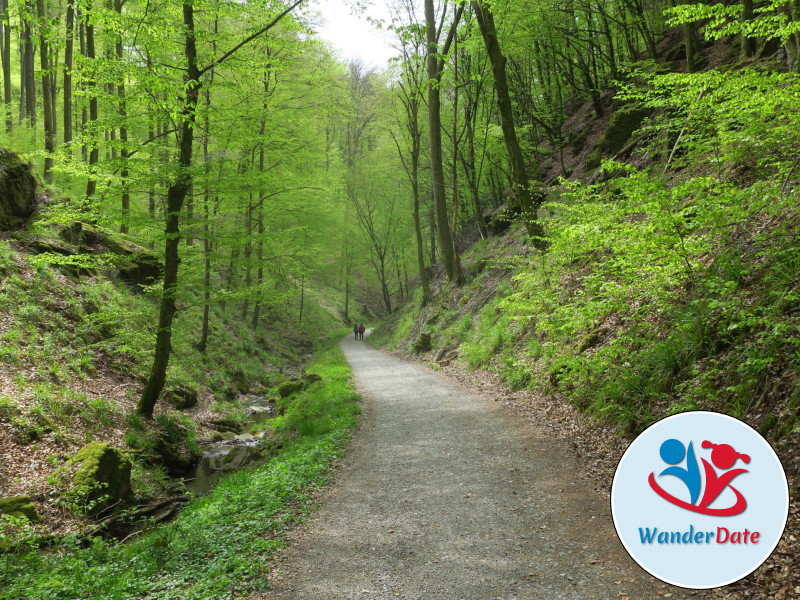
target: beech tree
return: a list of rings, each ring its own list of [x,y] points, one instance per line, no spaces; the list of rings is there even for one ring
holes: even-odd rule
[[[297,0],[281,11],[265,25],[201,68],[198,63],[194,10],[194,0],[185,0],[183,6],[183,20],[185,69],[183,105],[181,109],[180,142],[178,172],[167,193],[165,239],[165,254],[163,288],[153,363],[147,383],[137,406],[137,411],[146,416],[152,416],[154,407],[164,386],[171,349],[172,326],[176,311],[176,297],[179,261],[179,225],[180,213],[188,191],[192,184],[192,172],[193,143],[198,101],[201,85],[201,77],[233,56],[243,47],[268,31],[304,1]]]

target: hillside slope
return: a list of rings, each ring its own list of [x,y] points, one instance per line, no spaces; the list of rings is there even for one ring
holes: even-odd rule
[[[485,385],[528,391],[515,396],[518,404],[540,405],[548,409],[533,410],[535,420],[564,416],[570,423],[594,421],[596,428],[582,429],[575,444],[589,465],[602,465],[594,474],[607,494],[615,464],[627,442],[658,419],[687,410],[713,410],[736,416],[761,432],[781,456],[794,495],[800,476],[800,269],[797,161],[791,146],[797,138],[797,77],[758,66],[739,69],[726,68],[695,75],[636,72],[608,106],[603,119],[589,119],[587,105],[577,109],[562,135],[593,140],[594,159],[586,142],[571,179],[554,180],[543,213],[550,244],[546,252],[535,251],[518,222],[502,235],[478,242],[462,254],[466,282],[460,287],[440,276],[432,285],[431,297],[424,302],[421,293],[378,328],[372,342],[404,354],[414,354],[433,367],[484,380]],[[787,598],[800,594],[796,563],[799,507],[794,501],[783,542],[767,564],[734,588],[738,597]],[[603,439],[610,431],[619,441],[610,445]],[[634,116],[637,124],[620,133]],[[474,374],[482,369],[497,380]],[[620,137],[611,149],[603,142]],[[781,104],[773,105],[776,88]]]

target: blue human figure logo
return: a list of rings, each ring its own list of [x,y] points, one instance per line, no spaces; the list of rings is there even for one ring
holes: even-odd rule
[[[701,479],[700,472],[693,448],[692,444],[690,441],[687,452],[682,442],[676,439],[668,439],[661,444],[660,451],[660,457],[668,464],[673,465],[661,472],[659,476],[668,475],[672,475],[677,477],[682,480],[689,490],[690,496],[690,504],[694,505],[699,495],[701,487]],[[682,461],[686,455],[686,468],[676,466]]]

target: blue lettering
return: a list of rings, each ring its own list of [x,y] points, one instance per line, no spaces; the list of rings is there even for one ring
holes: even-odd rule
[[[640,537],[641,539],[641,543],[652,543],[655,537],[657,531],[657,527],[653,529],[652,534],[649,528],[645,528],[645,530],[639,528]]]

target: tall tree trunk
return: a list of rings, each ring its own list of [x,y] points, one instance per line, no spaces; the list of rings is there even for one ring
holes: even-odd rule
[[[205,115],[205,123],[203,141],[203,153],[205,177],[203,200],[203,222],[204,288],[203,316],[202,321],[201,338],[197,348],[202,352],[206,352],[209,334],[209,327],[211,292],[211,240],[209,203],[210,191],[210,160],[209,149],[211,90],[216,70],[212,68],[209,74],[209,79],[204,93],[206,110]],[[216,35],[218,31],[218,19],[215,17],[214,26],[215,39],[212,43],[212,49],[214,56],[216,53]]]
[[[128,163],[129,152],[128,147],[127,111],[124,69],[120,69],[122,73],[117,84],[117,93],[119,101],[120,128],[120,156],[122,164],[120,172],[121,186],[122,190],[121,195],[122,220],[120,226],[120,232],[126,235],[129,231],[130,211],[130,193],[128,183],[129,174]],[[116,41],[116,58],[121,67],[123,60],[123,44],[122,35],[119,34]],[[121,17],[122,13],[122,0],[114,0],[114,9]]]
[[[33,7],[29,0],[26,0],[22,17],[20,40],[22,45],[22,65],[21,76],[23,80],[22,84],[25,90],[24,97],[25,103],[24,118],[28,118],[35,133],[36,119],[36,96],[35,83],[34,50],[32,30],[30,21],[34,12]]]
[[[543,228],[538,219],[538,209],[544,200],[544,194],[539,191],[532,193],[524,159],[517,138],[513,120],[512,106],[508,90],[505,67],[507,59],[501,54],[492,12],[477,0],[472,0],[472,4],[491,64],[494,78],[498,109],[501,120],[501,126],[510,160],[512,173],[512,188],[520,202],[523,216],[528,232],[537,248],[543,249],[546,245]]]
[[[344,313],[344,321],[349,323],[350,318],[349,315],[350,284],[351,266],[346,256],[345,269],[345,290]],[[347,246],[347,243],[344,244]]]
[[[430,155],[433,199],[439,242],[439,249],[448,279],[460,285],[463,281],[463,274],[450,229],[446,201],[442,146],[440,85],[444,63],[439,57],[438,41],[436,35],[436,25],[433,0],[425,0],[426,37],[427,47],[428,100]],[[463,7],[458,8],[454,22],[451,26],[450,35],[454,35]],[[449,47],[449,43],[446,43],[442,53],[444,55]]]
[[[70,146],[73,136],[72,121],[73,117],[72,108],[72,77],[73,55],[74,27],[74,18],[75,14],[74,5],[74,0],[67,0],[66,21],[66,31],[63,82],[63,141],[71,154]]]
[[[486,223],[480,203],[475,152],[475,142],[477,110],[477,102],[470,87],[468,85],[466,97],[465,115],[466,137],[466,157],[462,153],[461,160],[467,178],[473,210],[481,238],[486,240],[489,236]],[[480,95],[479,90],[475,95]]]
[[[742,58],[752,58],[756,52],[756,39],[746,34],[742,34],[741,39]],[[754,18],[754,0],[742,0],[743,6],[743,11],[741,17],[742,21],[752,21]]]
[[[46,19],[45,0],[37,0],[37,13],[40,23],[40,62],[42,82],[43,109],[45,145],[44,179],[48,184],[52,184],[52,175],[54,144],[54,127],[52,109],[53,105],[51,97],[52,91],[49,80],[49,51],[46,32]]]
[[[425,266],[423,237],[422,234],[420,214],[419,179],[418,173],[419,163],[419,141],[417,141],[417,153],[416,158],[412,158],[412,185],[413,207],[413,218],[415,234],[418,266],[423,293],[423,297],[422,304],[425,305],[430,297],[430,288],[428,272]]]
[[[96,191],[96,165],[99,159],[99,143],[97,138],[98,104],[96,77],[95,44],[93,17],[90,3],[88,3],[85,25],[86,37],[86,57],[90,61],[91,77],[86,83],[86,87],[91,89],[91,95],[89,101],[89,121],[88,132],[91,146],[89,150],[88,162],[89,172],[86,191],[87,200],[91,199]]]
[[[81,123],[80,132],[82,141],[81,148],[82,162],[88,163],[88,146],[86,142],[86,138],[88,119],[88,110],[85,101],[81,101]],[[79,24],[79,45],[81,56],[87,57],[86,40],[86,26],[84,17],[78,12],[76,14]],[[86,81],[82,80],[80,84],[81,91],[86,89]],[[75,9],[79,11],[79,7]]]
[[[0,63],[2,63],[3,83],[4,87],[5,121],[5,125],[7,133],[11,133],[13,128],[12,107],[11,64],[11,28],[2,21],[6,16],[10,17],[8,5],[8,0],[0,0]]]
[[[257,270],[257,279],[258,293],[256,297],[252,322],[252,328],[255,329],[259,323],[261,305],[260,296],[264,273],[263,266],[264,211],[265,194],[263,188],[263,181],[259,187],[258,218],[258,236],[256,248],[258,265]],[[265,166],[265,142],[264,138],[266,131],[266,119],[270,89],[269,70],[271,65],[267,65],[263,76],[264,98],[262,109],[262,115],[259,133],[259,174],[263,177]]]
[[[258,263],[257,270],[257,284],[258,290],[254,305],[252,321],[252,327],[254,330],[257,326],[260,318],[261,303],[260,299],[261,287],[263,284],[264,269],[263,268],[263,239],[264,229],[263,206],[264,199],[263,192],[259,192],[261,197],[259,202],[257,222],[259,236],[256,245],[256,254]]]
[[[452,225],[452,237],[456,255],[459,253],[457,236],[458,230],[459,197],[458,190],[458,103],[459,97],[458,74],[458,37],[456,34],[453,55],[453,105],[452,128],[452,201],[453,206]]]
[[[186,0],[183,4],[184,36],[184,48],[187,66],[185,81],[185,98],[181,131],[179,161],[179,170],[175,180],[168,190],[165,233],[165,255],[163,288],[153,363],[147,383],[137,406],[137,412],[151,418],[155,405],[164,386],[171,352],[171,339],[172,327],[176,311],[176,296],[178,283],[179,251],[180,234],[179,229],[179,217],[185,199],[192,182],[191,167],[197,102],[200,84],[200,71],[198,67],[195,34],[193,0]]]
[[[245,217],[246,221],[246,241],[244,253],[245,269],[245,286],[248,295],[245,295],[241,319],[246,320],[249,309],[249,294],[252,281],[251,279],[252,267],[251,263],[252,253],[252,233],[253,209],[254,211],[252,191],[249,195],[248,204]]]
[[[299,311],[298,324],[302,323],[303,314],[304,306],[304,291],[305,287],[304,284],[305,276],[301,276],[301,280],[300,299]]]

